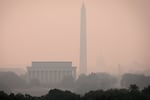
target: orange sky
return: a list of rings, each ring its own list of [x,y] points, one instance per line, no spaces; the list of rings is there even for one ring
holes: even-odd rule
[[[79,66],[79,58],[80,20],[80,11],[82,0],[1,0],[0,3],[0,67],[12,65],[30,65],[32,61],[72,61],[74,65]],[[150,31],[149,26],[150,4],[149,0],[86,0],[85,4],[87,12],[87,32],[88,72],[99,71],[113,72],[117,72],[117,65],[120,64],[122,65],[122,70],[129,71],[143,71],[149,68],[150,63],[149,62],[150,55],[149,54],[149,35]]]

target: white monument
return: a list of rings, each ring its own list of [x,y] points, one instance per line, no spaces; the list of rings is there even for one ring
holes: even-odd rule
[[[86,9],[84,3],[84,1],[81,8],[81,16],[80,31],[80,64],[79,68],[80,66],[79,71],[80,75],[83,74],[87,74],[87,50],[86,35]]]

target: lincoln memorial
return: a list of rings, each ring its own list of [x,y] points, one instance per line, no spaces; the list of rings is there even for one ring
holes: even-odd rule
[[[37,80],[42,84],[53,84],[61,82],[65,77],[72,76],[74,78],[76,78],[76,67],[74,67],[72,66],[72,62],[32,62],[32,66],[27,67],[28,75],[29,81],[37,79],[35,80]]]

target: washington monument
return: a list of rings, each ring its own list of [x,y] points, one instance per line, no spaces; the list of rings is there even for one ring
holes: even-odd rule
[[[87,50],[86,35],[86,9],[84,3],[84,1],[81,8],[81,16],[80,31],[80,68],[79,69],[80,75],[83,74],[87,74]]]

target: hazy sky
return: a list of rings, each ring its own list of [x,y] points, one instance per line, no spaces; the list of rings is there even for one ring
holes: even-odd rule
[[[12,65],[30,65],[32,61],[72,61],[74,66],[79,66],[79,60],[80,26],[80,9],[82,4],[82,0],[0,0],[0,66],[2,67]],[[143,71],[149,68],[150,64],[149,61],[150,57],[149,53],[150,49],[149,41],[150,33],[150,20],[149,22],[150,14],[150,4],[149,0],[86,0],[85,2],[87,13],[87,32],[88,72],[97,71],[117,72],[117,65],[120,64],[122,65],[122,70],[139,71]]]

